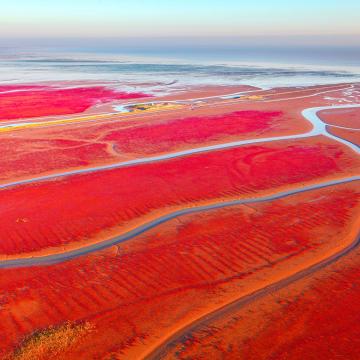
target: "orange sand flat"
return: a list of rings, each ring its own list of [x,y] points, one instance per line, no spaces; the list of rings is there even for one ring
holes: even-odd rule
[[[319,117],[325,122],[330,125],[333,125],[347,127],[355,129],[360,129],[360,108],[351,108],[347,109],[339,109],[327,110],[319,112]]]
[[[63,351],[59,359],[75,358],[82,359],[114,356],[123,359],[139,358],[173,333],[202,316],[236,299],[245,294],[307,266],[346,246],[353,238],[353,228],[360,202],[359,183],[354,183],[306,193],[271,202],[247,206],[238,206],[224,210],[216,210],[198,215],[185,216],[180,222],[176,220],[107,251],[60,264],[29,269],[2,270],[0,288],[3,295],[0,330],[8,335],[2,345],[1,354],[8,353],[26,335],[37,329],[60,323],[65,320],[89,322],[96,331],[85,336],[82,341]]]
[[[350,130],[332,127],[328,127],[328,131],[333,134],[351,142],[356,145],[360,146],[360,129],[358,130]]]
[[[329,266],[277,292],[273,292],[267,296],[248,305],[237,309],[232,308],[231,313],[215,318],[211,321],[206,321],[193,331],[188,333],[170,349],[164,354],[163,359],[187,359],[196,357],[196,359],[247,359],[251,360],[266,359],[272,360],[285,359],[300,360],[310,358],[324,360],[342,358],[352,360],[358,359],[360,342],[358,335],[360,331],[359,319],[360,305],[359,299],[360,273],[360,252],[357,247],[353,252]]]
[[[159,97],[160,100],[183,100],[197,98],[201,98],[215,96],[219,96],[234,93],[251,91],[258,90],[262,90],[252,86],[245,85],[233,86],[223,86],[197,86],[189,87],[185,89],[179,88],[181,89],[174,89],[173,94]]]

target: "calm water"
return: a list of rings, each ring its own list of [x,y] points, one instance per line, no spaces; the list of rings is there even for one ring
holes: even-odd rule
[[[112,47],[95,48],[89,47],[81,49],[68,48],[56,49],[31,49],[20,51],[14,47],[0,48],[0,82],[6,83],[27,82],[34,82],[50,80],[86,80],[113,81],[125,88],[133,88],[132,83],[160,83],[171,83],[175,86],[197,84],[247,84],[266,88],[276,86],[293,86],[360,81],[360,48],[268,48],[264,47],[252,48],[245,47],[237,48],[182,48],[176,47],[163,49],[146,48],[138,49],[124,46],[120,49]]]

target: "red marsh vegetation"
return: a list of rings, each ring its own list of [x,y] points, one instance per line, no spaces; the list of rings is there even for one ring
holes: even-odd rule
[[[246,146],[142,165],[74,176],[0,190],[0,201],[2,205],[2,213],[0,219],[0,254],[5,255],[17,255],[67,245],[90,243],[111,237],[146,221],[177,209],[229,199],[254,197],[263,194],[312,183],[356,174],[359,162],[352,151],[323,137],[318,137],[299,141],[287,141],[261,145]]]
[[[353,239],[348,232],[354,225],[359,204],[359,184],[352,183],[295,195],[279,200],[263,203],[237,206],[184,216],[181,220],[173,220],[127,242],[107,250],[59,264],[33,268],[4,269],[0,278],[1,299],[0,318],[0,332],[8,334],[2,341],[1,354],[6,354],[16,348],[26,354],[33,331],[41,330],[40,337],[46,350],[48,342],[53,343],[51,326],[61,327],[66,320],[73,324],[87,324],[93,331],[83,334],[81,339],[62,346],[59,359],[112,356],[126,359],[136,358],[167,338],[173,332],[182,328],[198,318],[251,291],[266,284],[328,256],[329,252],[345,246]],[[191,353],[192,347],[200,354],[209,350],[211,355],[211,346],[198,349],[202,336],[211,333],[212,327],[198,339],[183,345],[179,355]],[[273,334],[281,334],[285,331],[278,320],[273,322]],[[221,340],[226,346],[229,332],[225,331]],[[246,336],[248,330],[238,329],[239,337]],[[325,301],[330,302],[336,291]],[[53,354],[50,348],[45,357]]]

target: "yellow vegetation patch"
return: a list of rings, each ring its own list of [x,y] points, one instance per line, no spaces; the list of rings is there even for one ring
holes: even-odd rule
[[[241,99],[252,100],[263,100],[263,96],[259,95],[250,95],[248,96],[242,96]]]
[[[157,103],[153,104],[149,103],[151,104],[138,104],[131,106],[131,112],[134,113],[145,111],[148,112],[152,112],[168,110],[178,109],[183,107],[183,105],[170,103]]]
[[[7,360],[47,360],[53,358],[67,350],[73,345],[83,338],[85,335],[94,330],[94,326],[88,322],[77,324],[71,323],[70,321],[58,327],[51,327],[34,333],[24,340],[20,346],[12,355],[8,356]]]

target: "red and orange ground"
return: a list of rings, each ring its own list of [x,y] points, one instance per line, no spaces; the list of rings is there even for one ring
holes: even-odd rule
[[[0,269],[0,357],[6,359],[208,359],[355,359],[360,350],[358,316],[360,306],[358,277],[360,263],[356,241],[359,235],[360,181],[351,181],[259,202],[235,205],[178,216],[121,243],[62,262]],[[0,188],[0,267],[11,259],[27,259],[62,254],[110,239],[158,218],[177,211],[242,199],[253,199],[358,176],[360,167],[359,155],[345,144],[321,135],[237,146],[140,164],[67,176]],[[337,97],[340,105],[350,89],[359,85],[340,85],[255,91],[258,97],[230,99],[215,97],[159,111],[118,114],[111,109],[114,104],[149,95],[125,93],[98,86],[59,89],[47,86],[0,87],[0,103],[4,105],[3,122],[44,122],[39,126],[14,128],[1,133],[0,185],[41,176],[111,164],[229,142],[308,133],[312,126],[300,115],[304,108],[332,105]],[[359,111],[328,110],[319,115],[333,134],[350,139],[339,126],[355,128]],[[230,93],[225,87],[219,90],[200,88],[178,94],[181,99]],[[359,142],[360,133],[353,129],[352,142]],[[22,104],[15,114],[10,108],[14,103]],[[287,284],[297,273],[307,274]],[[273,290],[265,291],[276,283],[282,284]],[[86,110],[86,115],[73,115]],[[67,121],[59,126],[59,119]]]

